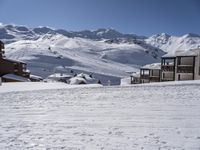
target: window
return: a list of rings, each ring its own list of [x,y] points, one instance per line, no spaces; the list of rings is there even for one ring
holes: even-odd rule
[[[180,73],[178,76],[178,80],[180,80]]]
[[[180,58],[179,56],[177,61],[179,62],[177,62],[179,66],[180,64],[181,66],[181,56]]]

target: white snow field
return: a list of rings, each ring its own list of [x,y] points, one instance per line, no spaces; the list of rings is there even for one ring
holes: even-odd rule
[[[58,150],[62,149],[67,150],[140,150],[200,150],[200,81],[169,83],[149,84],[129,86],[97,87],[86,87],[62,89],[53,89],[12,92],[0,92],[0,150],[24,150],[28,149],[35,150]]]

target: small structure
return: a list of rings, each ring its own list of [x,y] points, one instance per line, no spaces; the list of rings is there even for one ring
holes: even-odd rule
[[[59,82],[63,82],[68,83],[69,79],[70,79],[74,76],[71,74],[58,73],[54,73],[54,74],[48,76],[46,80],[51,81]]]
[[[161,79],[163,81],[170,81],[189,80],[195,80],[200,79],[200,57],[199,52],[200,54],[200,49],[192,49],[194,50],[184,51],[177,51],[174,53],[170,53],[163,56],[161,62],[161,72],[162,70]]]
[[[150,64],[143,66],[140,70],[140,83],[145,83],[156,82],[160,82],[161,66],[161,64],[159,63],[152,63],[154,64]]]
[[[136,72],[132,73],[130,77],[131,77],[131,84],[139,84],[140,82],[140,72]]]
[[[30,76],[30,80],[33,82],[38,82],[43,81],[43,78],[39,76],[33,75],[31,74]]]

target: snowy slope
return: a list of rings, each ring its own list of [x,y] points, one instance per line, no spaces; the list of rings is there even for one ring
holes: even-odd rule
[[[190,49],[194,49],[200,47],[200,36],[195,34],[191,34],[191,33],[184,35],[180,37],[168,35],[168,34],[163,33],[161,34],[154,35],[146,39],[146,43],[159,48],[165,51],[166,52],[174,52],[178,50],[181,50],[186,51]]]
[[[1,100],[0,103],[0,149],[4,150],[23,149],[36,150],[47,149],[58,150],[62,149],[67,150],[98,150],[102,149],[107,150],[181,150],[200,150],[200,110],[199,112],[200,103],[199,99],[200,95],[200,83],[197,81],[191,81],[186,84],[181,82],[177,85],[167,85],[165,83],[142,85],[138,85],[131,87],[94,87],[52,90],[31,91],[21,92],[0,93]]]
[[[69,69],[85,71],[108,76],[121,77],[129,75],[125,72],[138,71],[139,66],[149,63],[156,62],[160,61],[159,57],[164,54],[161,50],[153,49],[147,49],[147,48],[137,44],[123,43],[118,44],[116,43],[109,44],[103,40],[96,40],[80,38],[78,37],[70,38],[57,33],[48,33],[40,36],[37,40],[21,40],[17,42],[11,43],[6,45],[6,56],[12,59],[21,60],[27,62],[29,68],[33,74],[39,75],[45,77],[52,73],[56,70],[64,70],[68,71]]]
[[[2,83],[2,85],[0,87],[0,95],[1,93],[16,92],[33,91],[50,90],[66,89],[73,88],[80,88],[95,87],[99,87],[103,85],[97,84],[93,84],[77,85],[69,85],[65,83],[59,82],[47,82],[49,83],[43,82],[11,82],[9,83]]]

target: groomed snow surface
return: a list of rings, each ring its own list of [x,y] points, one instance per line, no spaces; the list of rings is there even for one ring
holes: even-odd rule
[[[189,82],[149,84],[144,85],[103,87],[81,87],[67,88],[39,90],[39,88],[33,88],[33,91],[15,91],[9,92],[5,90],[8,85],[4,83],[0,90],[4,89],[4,92],[0,93],[0,149],[5,150],[21,150],[25,149],[40,150],[44,150],[48,149],[57,150],[63,149],[68,150],[98,150],[102,149],[109,150],[166,150],[200,150],[200,81],[191,81]]]

